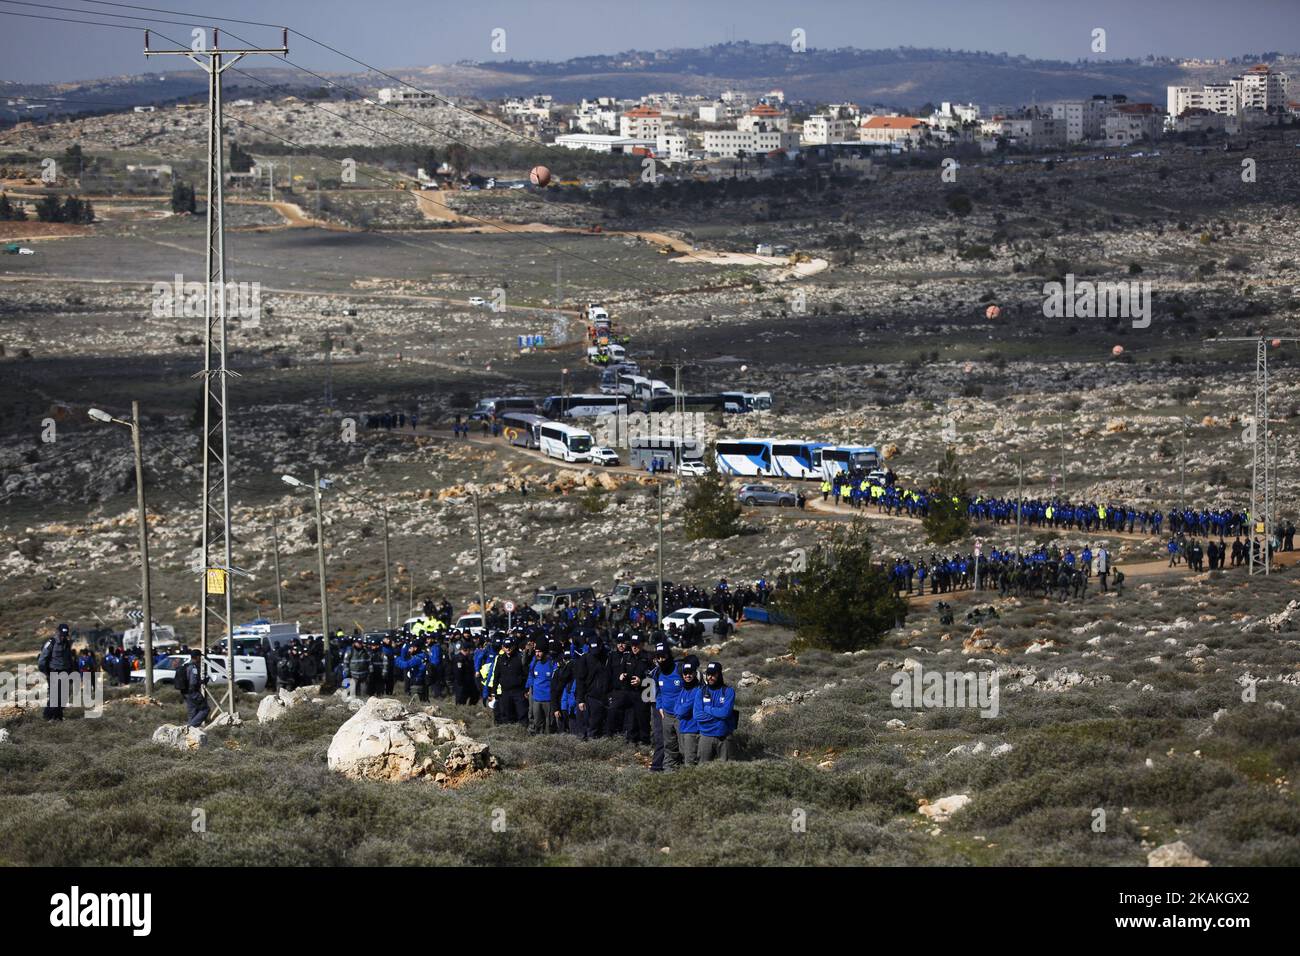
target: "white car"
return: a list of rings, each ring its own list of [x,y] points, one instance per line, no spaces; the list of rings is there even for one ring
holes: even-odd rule
[[[473,296],[469,298],[468,303],[471,306],[480,307],[486,304],[486,300],[480,296]]]
[[[682,608],[665,616],[663,623],[665,630],[684,628],[685,624],[697,622],[703,625],[705,635],[716,633],[718,622],[726,617],[708,608]]]
[[[243,656],[237,655],[235,659],[236,685],[242,691],[258,693],[265,691],[268,679],[265,657],[259,656]],[[162,665],[154,668],[154,680],[158,685],[173,685],[177,670],[189,663],[189,655],[175,655],[167,658]],[[208,687],[225,686],[228,682],[227,659],[224,655],[209,654],[207,660]],[[144,682],[145,670],[131,671],[131,682]]]
[[[705,467],[703,462],[698,460],[687,460],[680,463],[676,472],[681,476],[698,477],[703,477],[706,473]]]
[[[596,446],[591,449],[591,460],[593,464],[608,466],[616,466],[620,464],[620,460],[616,452],[611,448],[604,446]]]
[[[456,619],[454,627],[475,637],[483,636],[486,632],[482,615],[478,613],[471,613],[462,615]]]
[[[21,247],[18,251],[18,255],[35,255],[35,250],[25,247]]]

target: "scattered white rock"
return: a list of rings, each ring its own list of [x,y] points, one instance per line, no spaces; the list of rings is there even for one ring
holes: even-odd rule
[[[197,750],[207,746],[207,735],[203,730],[182,725],[164,724],[156,729],[152,736],[152,741],[178,750],[187,751]]]
[[[898,718],[894,718],[885,723],[886,727],[893,730],[900,730],[905,728],[906,726],[905,722]]]

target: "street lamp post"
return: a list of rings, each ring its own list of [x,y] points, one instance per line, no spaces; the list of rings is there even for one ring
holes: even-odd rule
[[[141,440],[140,438],[138,401],[132,401],[132,417],[130,421],[115,418],[106,412],[96,408],[89,409],[90,418],[100,422],[122,425],[131,429],[137,489],[138,528],[142,570],[142,607],[141,632],[145,650],[145,696],[153,696],[153,653],[150,572],[149,564],[147,515]]]
[[[320,489],[321,484],[319,470],[314,470],[313,494],[317,535],[317,549],[319,586],[323,640],[323,660],[325,672],[322,686],[333,687],[333,680],[326,580],[323,526]],[[295,487],[302,487],[306,484],[289,474],[281,477],[285,483]]]

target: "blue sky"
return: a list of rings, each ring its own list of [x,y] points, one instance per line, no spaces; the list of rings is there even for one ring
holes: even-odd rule
[[[96,4],[83,0],[41,0],[51,5],[78,8],[82,13],[28,6],[0,0],[0,10],[44,16],[112,20],[110,13],[211,23],[203,14],[286,24],[381,67],[419,66],[465,59],[563,59],[577,55],[639,49],[704,46],[729,39],[788,42],[793,28],[804,29],[809,47],[950,47],[1071,60],[1090,56],[1091,31],[1098,26],[1107,31],[1107,56],[1123,58],[1147,53],[1213,57],[1300,47],[1300,0],[1252,0],[1248,17],[1220,0],[906,0],[799,0],[617,0],[479,0],[463,4],[419,0],[138,0],[142,5],[187,12],[190,18]],[[0,79],[31,82],[82,79],[157,69],[142,56],[140,34],[127,30],[0,16]],[[291,41],[291,58],[313,69],[351,69],[347,61],[303,41]],[[279,40],[275,30],[233,24],[228,27],[251,41],[270,45]],[[159,23],[156,28],[178,40],[189,35],[187,26]],[[506,55],[491,52],[493,29],[505,29]],[[117,19],[142,30],[147,23]]]

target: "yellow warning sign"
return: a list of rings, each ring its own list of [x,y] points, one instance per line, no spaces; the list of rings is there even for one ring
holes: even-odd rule
[[[206,572],[206,593],[210,595],[224,595],[226,592],[226,574],[224,570],[219,568],[209,568]]]

